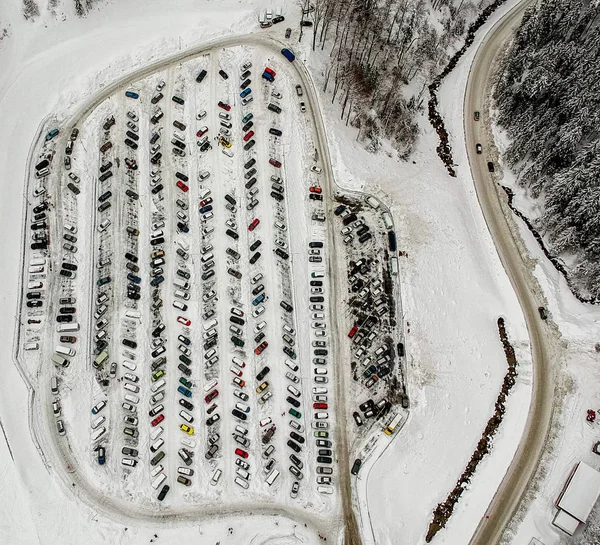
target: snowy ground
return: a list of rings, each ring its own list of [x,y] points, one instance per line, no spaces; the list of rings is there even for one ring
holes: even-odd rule
[[[409,254],[401,262],[407,341],[409,389],[412,403],[410,419],[370,472],[365,488],[376,543],[421,543],[434,506],[444,499],[462,471],[492,410],[506,366],[495,323],[502,314],[520,362],[518,383],[509,400],[507,414],[491,455],[485,460],[447,527],[435,539],[441,543],[464,543],[477,524],[518,443],[528,404],[531,378],[527,336],[522,316],[491,242],[470,181],[466,156],[459,150],[462,131],[462,96],[471,53],[443,86],[440,94],[454,142],[459,178],[450,179],[435,154],[436,138],[424,116],[420,122],[425,133],[412,163],[402,163],[385,154],[369,155],[355,142],[356,130],[343,126],[328,96],[322,100],[337,180],[342,186],[366,189],[381,196],[387,195],[396,221],[400,248]],[[2,302],[9,311],[2,315],[4,362],[9,362],[17,291],[19,236],[24,171],[29,146],[42,119],[50,112],[70,110],[92,89],[97,89],[119,75],[178,49],[180,35],[183,48],[226,32],[243,33],[256,30],[255,11],[259,3],[222,2],[199,7],[197,2],[182,0],[176,12],[165,13],[161,0],[148,1],[133,23],[127,2],[111,5],[83,20],[73,20],[66,25],[46,17],[46,25],[26,23],[19,16],[19,1],[2,6],[4,20],[11,20],[10,35],[1,44],[0,110],[6,129],[0,134],[3,232],[12,234],[2,239]],[[127,530],[87,510],[46,471],[31,442],[28,430],[26,390],[14,366],[5,364],[0,410],[15,462],[2,451],[2,490],[17,490],[2,502],[0,534],[3,543],[147,543],[157,530],[131,526]],[[553,469],[514,543],[525,544],[536,534],[547,544],[559,542],[549,524],[552,500],[578,455],[589,462],[593,430],[585,426],[582,413],[598,388],[588,377],[594,367],[597,312],[577,303],[551,268],[540,259],[539,272],[547,294],[552,315],[573,351],[563,375],[563,392],[572,392],[580,383],[586,393],[575,402],[573,397],[563,405],[560,442],[570,445],[546,463]],[[318,543],[316,535],[294,538],[293,522],[250,518],[241,521],[220,520],[209,526],[160,530],[160,539],[202,536],[205,542],[238,543]],[[511,6],[504,6],[487,24],[491,24]],[[320,68],[312,70],[317,81],[323,77]],[[235,536],[227,536],[227,527],[235,525]],[[310,63],[321,67],[320,58],[312,57]],[[287,21],[276,31],[283,34]]]

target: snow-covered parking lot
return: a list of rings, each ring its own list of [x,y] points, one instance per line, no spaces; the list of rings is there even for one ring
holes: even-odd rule
[[[329,363],[325,224],[315,148],[313,130],[303,99],[303,89],[286,68],[289,61],[257,46],[215,50],[152,74],[108,97],[73,127],[49,127],[40,140],[33,159],[28,230],[37,237],[26,244],[21,362],[30,376],[38,376],[37,389],[42,408],[41,433],[49,433],[57,451],[91,482],[117,498],[133,498],[146,507],[157,499],[169,505],[258,500],[309,507],[322,517],[337,510],[335,448],[329,431],[336,418],[328,395],[332,370]]]

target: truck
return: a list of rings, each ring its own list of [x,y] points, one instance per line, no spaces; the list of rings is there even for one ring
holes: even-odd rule
[[[402,415],[398,414],[397,414],[384,429],[384,433],[388,435],[392,435],[395,431],[396,428],[401,421],[402,419]]]

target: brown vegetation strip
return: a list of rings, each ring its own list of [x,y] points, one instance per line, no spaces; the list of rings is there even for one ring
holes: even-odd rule
[[[489,420],[475,451],[456,485],[444,502],[438,504],[433,513],[433,519],[429,526],[425,542],[430,542],[439,530],[445,527],[460,497],[474,474],[479,463],[491,449],[491,442],[501,423],[505,412],[505,401],[515,383],[517,363],[514,350],[508,339],[503,318],[498,318],[498,325],[499,335],[504,348],[508,364],[508,370],[504,378],[502,386],[496,402],[494,414]]]

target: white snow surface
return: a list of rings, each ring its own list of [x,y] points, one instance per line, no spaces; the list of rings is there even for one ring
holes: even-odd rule
[[[503,316],[520,362],[518,382],[509,399],[505,418],[491,455],[485,458],[447,527],[436,536],[436,543],[465,543],[479,521],[518,444],[529,404],[531,371],[527,334],[521,312],[498,258],[478,206],[462,141],[462,110],[464,86],[473,52],[484,34],[481,30],[473,47],[441,88],[440,99],[458,166],[458,179],[450,178],[435,154],[437,138],[424,116],[419,121],[424,133],[412,163],[399,162],[392,153],[367,154],[355,141],[356,129],[344,126],[328,95],[321,98],[337,180],[343,187],[364,188],[388,199],[395,217],[400,248],[409,254],[400,259],[409,362],[410,419],[372,468],[369,461],[360,473],[365,485],[375,540],[371,541],[364,511],[361,517],[366,543],[422,543],[434,506],[446,497],[461,473],[491,413],[507,366],[495,326],[498,316]],[[126,1],[105,5],[82,20],[71,17],[66,24],[42,13],[43,22],[29,23],[21,19],[19,0],[5,0],[0,8],[1,27],[10,21],[9,37],[0,42],[0,110],[4,129],[0,134],[0,162],[2,190],[2,284],[3,380],[0,384],[0,416],[14,456],[13,463],[3,437],[0,443],[0,542],[7,545],[43,543],[146,543],[158,532],[159,543],[188,538],[205,543],[318,543],[316,535],[296,538],[292,521],[255,518],[219,520],[201,527],[153,528],[133,526],[125,528],[93,513],[59,485],[43,465],[29,437],[26,388],[10,359],[19,269],[22,192],[28,150],[42,120],[52,112],[67,115],[84,97],[122,74],[172,52],[195,44],[219,35],[257,31],[255,12],[268,2],[203,2],[178,0],[176,9],[166,10],[164,0],[147,0],[139,10]],[[548,307],[571,350],[560,377],[569,387],[559,418],[560,428],[547,479],[513,542],[526,545],[534,535],[547,545],[559,542],[558,532],[551,529],[552,502],[576,459],[595,463],[590,447],[596,433],[583,420],[600,382],[598,357],[593,351],[600,311],[579,303],[537,249],[531,236],[523,233],[531,251],[539,260],[538,275],[548,298]],[[322,60],[317,53],[308,60],[317,83],[322,77]],[[511,7],[508,3],[491,18],[486,28]],[[227,536],[228,526],[235,526],[235,536]]]

